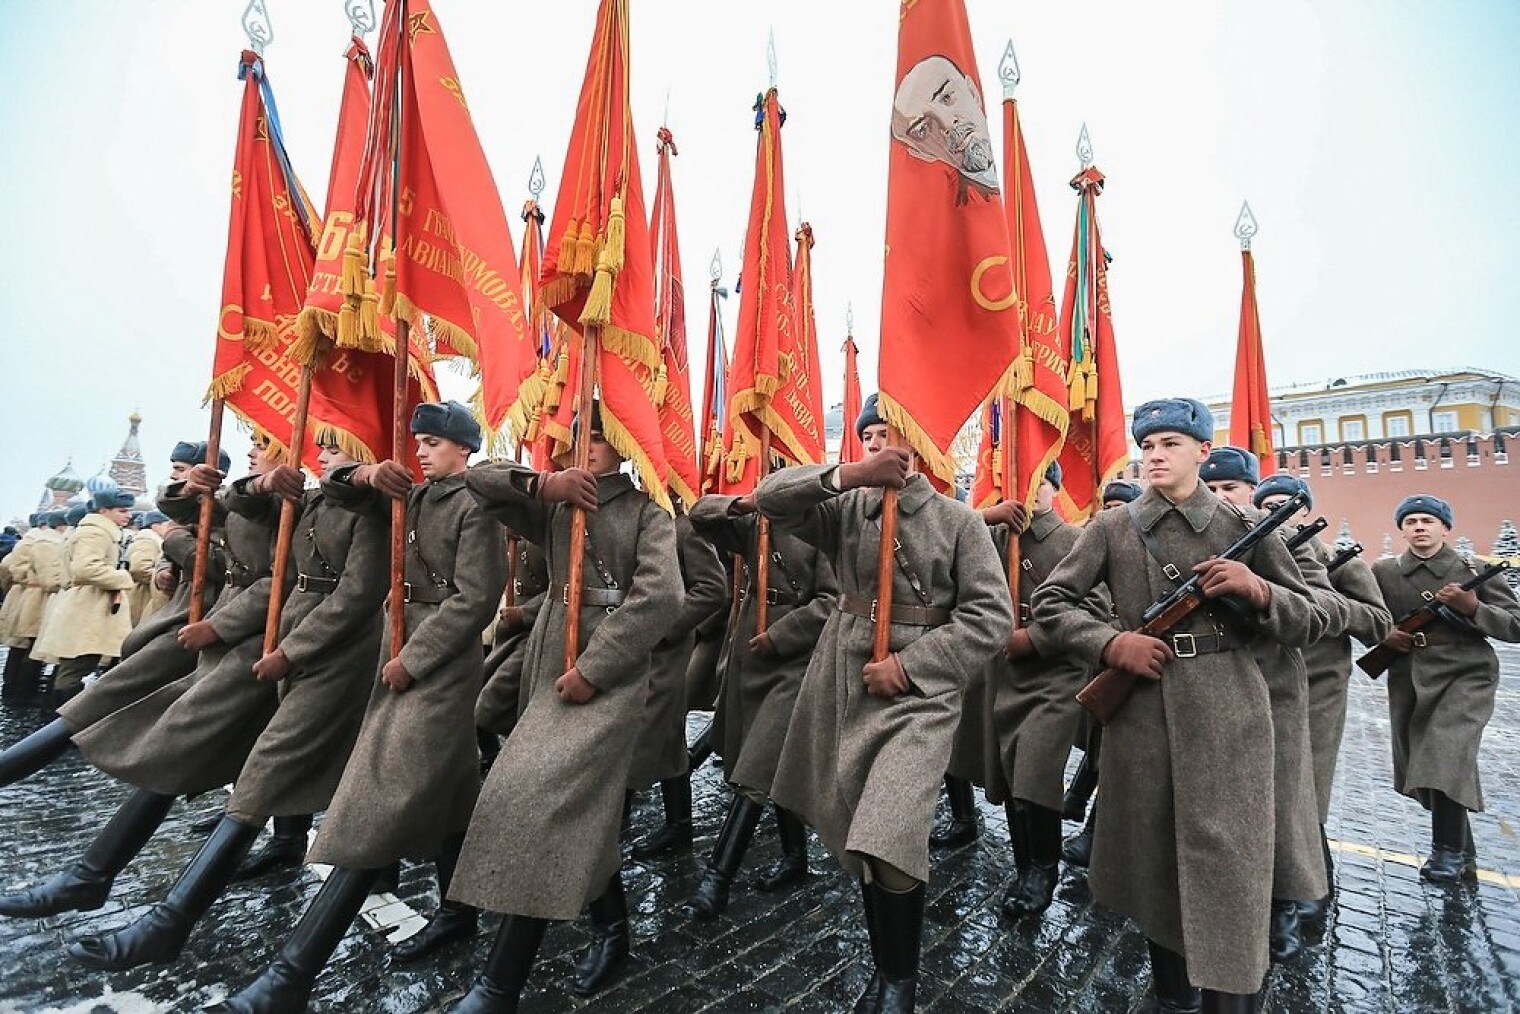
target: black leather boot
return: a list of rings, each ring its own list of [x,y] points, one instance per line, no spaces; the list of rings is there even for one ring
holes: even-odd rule
[[[376,881],[371,888],[371,894],[382,894],[386,893],[395,894],[399,888],[399,879],[401,871],[401,865],[399,860],[380,868]]]
[[[224,890],[245,853],[261,829],[224,816],[163,901],[156,904],[131,925],[108,934],[82,937],[69,947],[68,955],[88,967],[117,972],[146,964],[165,964],[178,958],[196,922]]]
[[[334,868],[278,955],[257,979],[238,993],[211,1009],[239,1014],[285,1014],[306,1009],[316,979],[359,912],[377,876],[377,870],[352,870]]]
[[[22,689],[23,673],[29,660],[29,649],[10,646],[7,650],[3,674],[0,678],[0,701],[20,703],[28,696]]]
[[[114,879],[139,852],[160,825],[176,798],[137,789],[126,801],[98,835],[79,862],[38,887],[0,897],[0,915],[15,917],[42,917],[68,911],[90,911],[100,908],[105,903]]]
[[[501,748],[501,739],[497,734],[486,729],[476,727],[477,744],[480,756],[480,769],[482,776],[486,775],[498,756]]]
[[[667,852],[690,849],[693,838],[692,815],[692,792],[689,774],[662,780],[660,784],[665,814],[665,822],[661,828],[647,836],[632,847],[631,854],[636,859],[648,859]]]
[[[871,978],[855,1005],[853,1014],[876,1014],[880,1011],[881,993],[885,982],[880,969],[880,961],[877,945],[878,931],[875,921],[875,908],[873,891],[863,878],[859,883],[862,895],[864,918],[868,933],[872,956],[873,970]]]
[[[1324,826],[1320,825],[1320,832],[1328,891],[1325,896],[1316,901],[1302,901],[1297,903],[1299,917],[1301,922],[1317,922],[1325,918],[1328,913],[1334,893],[1334,877],[1333,862]]]
[[[714,919],[726,908],[731,884],[741,864],[763,809],[761,805],[742,795],[735,795],[722,828],[715,843],[713,855],[708,864],[702,880],[691,898],[681,906],[680,912],[685,918],[703,921]]]
[[[979,834],[979,825],[973,787],[970,782],[947,774],[944,781],[950,812],[950,820],[929,837],[930,848],[952,848],[964,846],[976,840]]]
[[[915,1004],[926,890],[921,882],[908,892],[896,893],[887,891],[878,883],[874,882],[867,887],[873,892],[875,950],[882,979],[877,1010],[882,1014],[905,1014],[914,1010]]]
[[[521,991],[525,985],[548,925],[548,920],[507,914],[503,920],[485,967],[461,1002],[453,1008],[453,1014],[516,1014]]]
[[[1079,833],[1068,838],[1064,841],[1062,849],[1062,859],[1072,866],[1083,868],[1090,867],[1098,806],[1095,801],[1089,810],[1086,822]]]
[[[295,868],[303,865],[308,843],[308,833],[312,825],[311,815],[273,817],[273,833],[260,849],[247,857],[232,877],[234,881],[248,880],[279,869]]]
[[[1274,899],[1271,903],[1271,913],[1269,935],[1269,948],[1271,960],[1276,963],[1292,962],[1302,951],[1302,938],[1298,902]]]
[[[1441,792],[1431,792],[1432,833],[1432,852],[1420,871],[1421,879],[1440,884],[1450,884],[1475,876],[1476,866],[1467,856],[1469,835],[1465,808]]]
[[[1209,990],[1202,990],[1201,1014],[1254,1014],[1258,994],[1232,994]]]
[[[1065,820],[1081,821],[1086,813],[1088,803],[1098,784],[1098,760],[1096,746],[1092,746],[1084,754],[1063,797],[1062,815]]]
[[[479,911],[474,907],[460,902],[448,900],[447,896],[465,836],[461,833],[446,839],[435,862],[440,902],[425,927],[392,947],[391,962],[399,964],[409,964],[419,961],[451,943],[473,937],[478,929]]]
[[[589,907],[591,921],[597,935],[588,950],[577,964],[571,988],[576,995],[589,996],[599,991],[609,982],[619,966],[628,956],[630,943],[626,904],[620,872],[615,872],[602,895],[592,901]]]
[[[1061,816],[1059,812],[1021,799],[1019,804],[1028,838],[1029,864],[1027,869],[1005,896],[1003,904],[1003,914],[1015,919],[1042,913],[1051,903],[1059,878],[1059,863],[1061,852]]]
[[[1022,800],[1010,799],[1004,807],[1017,874],[1020,879],[1029,867],[1030,858],[1027,826],[1024,817]]]
[[[71,731],[63,719],[56,718],[0,752],[0,787],[13,784],[39,771],[72,748]]]
[[[782,856],[757,880],[756,885],[760,890],[768,892],[775,891],[805,879],[807,875],[807,830],[800,817],[791,811],[773,804]]]
[[[714,751],[713,734],[713,723],[709,722],[693,743],[688,747],[689,771],[694,772],[711,757]]]
[[[1151,964],[1153,989],[1155,996],[1157,1014],[1199,1014],[1201,1007],[1201,991],[1191,985],[1184,957],[1148,939],[1147,942]]]

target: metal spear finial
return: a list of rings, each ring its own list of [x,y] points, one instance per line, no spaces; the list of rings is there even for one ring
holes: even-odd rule
[[[249,48],[259,55],[263,55],[265,47],[273,41],[274,37],[272,26],[264,0],[249,0],[240,20],[249,42]]]
[[[1077,144],[1075,149],[1083,169],[1089,168],[1093,164],[1094,156],[1094,151],[1087,124],[1084,122],[1081,127]]]
[[[546,183],[541,157],[536,156],[530,175],[528,186],[530,193],[535,201],[539,198],[545,187]]]
[[[767,55],[767,63],[769,78],[769,87],[777,88],[778,73],[774,31],[773,26],[768,32]]]
[[[1007,43],[998,68],[998,76],[1002,84],[1004,99],[1012,99],[1021,78],[1020,70],[1014,46],[1010,38]]]
[[[716,288],[721,280],[722,274],[722,269],[721,252],[720,248],[716,248],[710,263],[710,276],[711,284]]]
[[[847,337],[853,338],[853,326],[854,318],[852,302],[847,302],[846,321]]]
[[[344,0],[344,9],[351,25],[352,33],[356,36],[362,37],[374,29],[377,23],[374,8],[373,0]]]
[[[1239,239],[1242,251],[1249,251],[1251,247],[1251,240],[1258,231],[1258,224],[1249,206],[1248,201],[1243,201],[1234,229],[1234,235]]]

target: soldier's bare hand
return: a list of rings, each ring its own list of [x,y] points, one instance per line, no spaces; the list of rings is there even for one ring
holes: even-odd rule
[[[401,657],[397,656],[386,663],[382,668],[380,678],[391,690],[397,693],[402,693],[408,690],[415,681],[402,662]]]
[[[297,500],[303,495],[305,486],[304,476],[299,469],[286,465],[279,465],[255,479],[251,484],[251,489],[256,493],[279,496],[291,500]]]
[[[1160,679],[1166,663],[1174,657],[1170,646],[1160,639],[1136,632],[1126,631],[1116,635],[1105,648],[1102,655],[1102,662],[1107,666],[1149,679]]]
[[[288,677],[293,670],[293,665],[282,649],[277,648],[264,656],[253,665],[253,673],[258,680],[266,682],[277,682]]]
[[[1022,534],[1029,526],[1029,513],[1022,503],[1005,500],[982,511],[983,520],[990,526],[1005,525],[1015,534]]]
[[[1193,572],[1201,576],[1201,589],[1206,597],[1213,598],[1232,595],[1244,600],[1259,612],[1269,608],[1271,596],[1270,586],[1240,561],[1215,558],[1203,561],[1193,567]]]
[[[1037,651],[1033,643],[1027,628],[1017,628],[1011,632],[1004,649],[1004,656],[1009,660],[1015,660],[1036,655]]]
[[[183,490],[184,495],[198,495],[214,493],[221,486],[226,474],[206,464],[192,466],[184,481]]]
[[[178,642],[185,650],[198,652],[205,650],[219,643],[221,639],[209,620],[204,620],[181,627],[176,636]]]
[[[540,473],[537,490],[538,499],[548,502],[558,502],[590,512],[596,511],[598,506],[596,477],[586,469],[571,468],[560,471]]]
[[[869,662],[863,668],[863,678],[865,687],[870,694],[879,698],[888,699],[896,697],[907,692],[909,688],[909,682],[905,671],[897,654],[893,653],[880,662]]]
[[[768,633],[760,632],[748,641],[747,646],[749,652],[758,658],[769,659],[777,657],[778,653]]]
[[[902,447],[885,447],[861,461],[838,466],[837,483],[842,490],[870,487],[901,489],[906,485],[913,457],[912,452]]]
[[[589,702],[597,692],[597,688],[585,680],[577,668],[572,668],[556,680],[554,687],[556,694],[567,703],[579,705]]]
[[[1399,654],[1406,654],[1411,653],[1414,643],[1412,635],[1394,626],[1381,643]]]
[[[1476,591],[1463,589],[1458,583],[1449,583],[1435,593],[1435,600],[1445,604],[1456,612],[1467,617],[1473,617],[1479,609],[1480,601]]]

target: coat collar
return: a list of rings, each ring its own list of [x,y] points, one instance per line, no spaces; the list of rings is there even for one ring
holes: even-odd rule
[[[1447,543],[1439,551],[1428,559],[1422,559],[1409,550],[1399,556],[1399,566],[1401,574],[1407,577],[1422,567],[1437,578],[1448,576],[1454,566],[1460,566],[1461,558]]]
[[[605,504],[617,497],[634,489],[632,480],[628,473],[620,472],[597,476],[597,498],[599,504]]]
[[[1039,512],[1033,516],[1028,531],[1037,541],[1043,541],[1053,532],[1059,529],[1064,523],[1059,514],[1053,509]]]
[[[462,471],[440,479],[427,481],[423,488],[423,499],[429,503],[436,503],[465,488],[466,471]]]
[[[899,513],[911,515],[916,513],[938,493],[921,472],[910,475],[906,486],[899,492],[898,505]],[[880,515],[882,499],[882,489],[873,488],[866,491],[864,512],[867,518],[876,518]]]
[[[1193,493],[1181,502],[1174,504],[1153,487],[1148,487],[1134,503],[1133,514],[1143,530],[1149,531],[1170,511],[1175,510],[1182,515],[1195,532],[1204,532],[1222,501],[1200,480]]]

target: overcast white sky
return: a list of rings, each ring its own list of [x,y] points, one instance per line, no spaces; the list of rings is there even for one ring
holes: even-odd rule
[[[998,132],[996,61],[1011,36],[1022,66],[1021,107],[1051,259],[1060,278],[1070,247],[1077,129],[1086,120],[1109,185],[1100,203],[1126,400],[1229,390],[1240,292],[1239,249],[1231,231],[1242,198],[1249,198],[1262,228],[1255,245],[1269,377],[1274,385],[1387,369],[1474,366],[1520,374],[1509,305],[1520,210],[1512,191],[1520,100],[1520,3],[1476,0],[1277,0],[1273,3],[967,0],[989,112]],[[223,253],[239,85],[235,78],[243,0],[55,1],[9,5],[0,37],[0,305],[5,311],[0,516],[30,511],[44,481],[70,457],[90,476],[119,448],[132,409],[140,409],[150,483],[162,482],[173,442],[206,435],[200,401],[209,373]],[[702,369],[707,263],[720,248],[729,288],[738,269],[754,156],[751,103],[766,83],[766,28],[774,27],[779,55],[789,216],[814,224],[816,297],[828,402],[838,400],[846,304],[853,301],[865,388],[873,389],[897,4],[888,0],[770,0],[764,3],[634,0],[632,15],[634,110],[652,197],[654,134],[666,110],[681,153],[674,168],[695,371]],[[597,4],[433,0],[515,231],[533,157],[542,154],[554,197]],[[315,200],[323,201],[348,34],[340,0],[268,0],[276,38],[266,55],[293,161]]]

